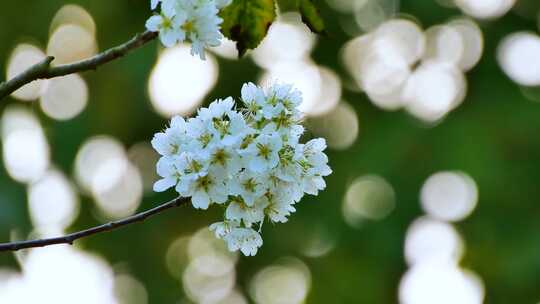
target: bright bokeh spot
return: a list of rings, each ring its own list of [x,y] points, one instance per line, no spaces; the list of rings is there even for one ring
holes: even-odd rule
[[[100,212],[107,218],[120,218],[133,214],[139,206],[143,195],[143,180],[138,168],[129,161],[125,150],[122,144],[112,137],[104,136],[97,136],[87,140],[78,151],[75,162],[75,176],[79,185],[86,194],[92,195],[96,202]]]
[[[361,87],[361,82],[362,76],[360,67],[362,66],[363,59],[370,50],[372,40],[373,36],[368,34],[354,38],[350,40],[342,47],[341,52],[341,57],[342,63],[354,79],[359,87]]]
[[[28,187],[28,198],[30,218],[34,227],[41,235],[45,235],[61,233],[73,222],[78,214],[79,208],[79,202],[75,188],[67,178],[59,171],[55,169],[51,169],[37,181]]]
[[[183,275],[183,286],[186,293],[191,300],[199,303],[204,302],[216,302],[222,300],[233,290],[235,283],[236,275],[234,267],[228,267],[229,271],[222,272],[222,271],[215,272],[201,271],[201,264],[208,261],[208,257],[212,258],[216,258],[216,255],[210,255],[197,257],[188,265]],[[201,261],[202,257],[206,259],[206,261]],[[221,260],[223,261],[227,261],[232,264],[229,260]],[[207,268],[202,269],[207,270]]]
[[[399,9],[399,0],[366,0],[364,1],[357,1],[354,6],[354,16],[357,24],[361,29],[365,31],[369,31],[374,29],[382,23],[397,13]]]
[[[271,25],[268,34],[259,46],[252,52],[252,57],[259,66],[270,70],[273,69],[276,63],[284,63],[293,64],[308,57],[314,47],[316,40],[316,36],[302,23],[298,14],[289,13],[281,16],[279,20]]]
[[[434,61],[428,61],[421,64],[414,72],[408,80],[403,94],[403,98],[406,104],[406,109],[416,117],[427,122],[436,122],[461,103],[465,97],[466,83],[463,73],[453,65]]]
[[[378,98],[378,96],[390,96],[395,94],[395,92],[399,92],[407,81],[411,72],[410,67],[405,58],[397,49],[387,45],[391,41],[384,39],[376,39],[377,43],[372,42],[372,48],[363,60],[360,69],[360,87],[364,89],[368,95],[376,105],[383,109],[389,110],[393,110],[402,106],[402,101],[398,99],[393,100],[389,98]]]
[[[4,163],[9,175],[14,179],[20,182],[31,182],[43,175],[49,164],[49,148],[42,130],[19,130],[13,132],[4,139],[3,146]]]
[[[134,214],[138,208],[142,200],[143,192],[142,178],[137,168],[126,160],[120,161],[113,160],[100,165],[100,166],[94,178],[94,182],[92,192],[100,211],[108,218],[116,219],[125,217]],[[120,178],[113,183],[109,184],[102,182],[109,180],[108,177],[118,172],[122,172]],[[124,163],[126,167],[122,167]],[[109,185],[106,187],[102,186]]]
[[[217,55],[223,58],[231,60],[238,60],[239,53],[236,47],[236,43],[233,41],[225,37],[226,38],[223,38],[220,45],[216,47],[213,47],[208,50],[210,50]]]
[[[426,38],[421,28],[413,21],[406,19],[393,19],[383,23],[375,30],[373,34],[376,38],[376,40],[381,39],[384,43],[378,51],[382,51],[382,46],[390,47],[397,50],[409,65],[414,63],[419,60],[424,53],[426,46]],[[373,43],[377,44],[376,41]]]
[[[431,61],[435,60],[436,61],[452,64],[456,64],[464,57],[465,49],[465,42],[460,32],[453,27],[446,25],[437,25],[426,30],[427,44],[426,52],[424,55],[424,60]]]
[[[54,65],[58,65],[70,63],[82,60],[91,57],[97,53],[97,44],[95,38],[94,33],[90,32],[86,28],[76,24],[68,23],[69,24],[64,24],[55,29],[49,39],[47,47],[47,55],[56,57],[52,64]]]
[[[302,249],[302,253],[306,256],[312,258],[317,258],[325,256],[333,250],[336,246],[337,241],[334,235],[330,232],[328,228],[321,225],[312,227],[306,236],[306,241],[304,246]]]
[[[319,71],[321,79],[321,91],[318,99],[315,106],[311,107],[308,115],[315,116],[319,116],[324,115],[330,112],[336,108],[339,103],[341,99],[342,93],[342,86],[341,81],[338,75],[332,70],[328,68],[324,67],[319,67]]]
[[[222,299],[216,302],[201,303],[204,304],[248,304],[248,301],[244,295],[239,291],[235,289]]]
[[[88,98],[88,88],[83,78],[76,74],[72,74],[70,75],[49,80],[47,88],[44,92],[40,100],[40,104],[43,112],[53,119],[62,120],[68,120],[75,117],[83,111],[86,106]]]
[[[484,49],[484,43],[482,31],[478,25],[472,20],[464,18],[451,20],[447,25],[457,31],[461,36],[464,48],[460,60],[458,61],[458,65],[463,71],[467,71],[473,68],[480,60]]]
[[[23,271],[20,275],[15,273],[6,279],[0,279],[0,303],[19,303],[23,304],[42,303],[69,304],[75,303],[86,304],[93,304],[97,303],[110,304],[117,303],[114,294],[114,280],[113,273],[109,265],[100,257],[83,252],[69,246],[61,245],[31,250],[21,262]]]
[[[116,160],[126,160],[126,154],[123,145],[117,140],[111,137],[105,136],[96,136],[85,141],[78,151],[75,162],[75,177],[80,187],[87,193],[92,193],[92,184],[99,184],[95,177],[98,173],[102,165],[113,162]],[[104,175],[108,182],[105,186],[116,183],[120,180],[124,170],[120,170],[111,173],[108,177]]]
[[[422,207],[426,213],[436,218],[447,221],[458,221],[463,219],[470,215],[477,205],[478,195],[477,187],[473,179],[464,173],[458,172],[438,172],[427,179],[422,188],[420,198]]]
[[[368,175],[356,179],[348,188],[343,201],[342,210],[345,221],[350,225],[354,227],[358,227],[366,220],[380,220],[389,215],[395,206],[395,193],[393,187],[382,177],[374,175]]]
[[[452,263],[423,263],[415,266],[408,271],[401,280],[399,288],[399,295],[400,303],[407,304],[431,304],[435,303],[440,304],[479,304],[483,303],[484,295],[484,289],[483,284],[479,277],[469,271],[462,270]]]
[[[437,122],[449,112],[459,106],[466,96],[467,82],[463,72],[470,70],[478,63],[483,52],[483,37],[480,28],[472,21],[465,18],[455,19],[446,24],[433,26],[424,32],[416,22],[403,18],[395,18],[383,22],[368,33],[357,37],[346,43],[341,52],[342,62],[356,83],[348,86],[353,90],[364,91],[372,103],[381,109],[390,111],[404,108],[414,116],[428,123]]]
[[[204,227],[197,231],[191,238],[188,245],[188,257],[193,260],[200,256],[207,255],[211,255],[226,256],[235,264],[239,256],[237,252],[230,252],[227,248],[226,243],[221,240],[216,238],[212,232],[208,228]]]
[[[491,19],[499,17],[507,13],[515,4],[516,0],[455,0],[455,3],[464,13],[476,18],[483,19]]]
[[[385,110],[396,110],[403,106],[402,92],[411,74],[413,66],[424,55],[426,46],[426,38],[421,28],[413,21],[406,19],[393,19],[385,22],[368,34],[353,39],[346,44],[342,51],[342,60],[345,66],[356,82],[357,86],[364,91],[375,105]]]
[[[169,247],[166,254],[166,263],[169,273],[174,277],[181,279],[184,290],[191,301],[198,303],[203,303],[242,304],[246,303],[245,298],[234,289],[236,278],[236,273],[235,266],[238,259],[238,253],[228,251],[225,244],[222,240],[217,239],[209,229],[205,227],[197,231],[191,236],[183,236],[176,239]]]
[[[172,276],[180,280],[183,272],[189,261],[188,256],[187,248],[190,241],[190,237],[186,236],[181,236],[173,241],[169,246],[166,253],[165,260],[167,269]]]
[[[33,65],[38,63],[45,59],[45,55],[42,50],[37,47],[30,44],[20,44],[12,52],[8,61],[6,75],[6,79],[11,79],[28,69]],[[42,79],[31,83],[27,84],[11,94],[12,97],[25,101],[31,101],[39,98],[41,94],[45,82]]]
[[[259,271],[254,277],[250,284],[250,294],[257,304],[297,304],[304,303],[310,288],[311,280],[311,276],[309,270],[305,264],[298,260],[288,260],[283,263],[281,263],[267,267]]]
[[[521,85],[528,86],[536,86],[540,85],[540,38],[537,34],[528,32],[518,32],[505,37],[499,45],[497,57],[499,64],[505,73],[515,82]]]
[[[50,29],[50,34],[52,34],[56,29],[62,25],[67,24],[74,24],[79,26],[85,29],[89,34],[95,35],[96,31],[96,25],[91,15],[82,6],[72,4],[68,4],[61,7],[55,15],[51,22]]]
[[[176,114],[183,115],[187,115],[193,113],[202,102],[204,98],[215,85],[217,81],[219,69],[216,60],[212,55],[208,54],[204,61],[194,57],[190,54],[190,47],[185,45],[180,45],[176,47],[165,49],[160,55],[157,63],[153,69],[150,76],[148,87],[151,102],[156,111],[165,117],[170,117]]]
[[[148,304],[148,293],[144,285],[138,280],[134,277],[130,275],[124,274],[119,275],[115,276],[114,283],[114,288],[117,301],[118,304]]]
[[[326,1],[330,7],[342,13],[349,13],[353,12],[356,7],[361,7],[366,4],[368,0],[326,0]]]
[[[413,222],[408,229],[405,238],[405,258],[409,266],[413,266],[420,263],[435,262],[458,263],[464,253],[464,243],[460,236],[453,226],[447,223],[438,221],[427,217],[421,217]]]
[[[32,113],[23,108],[15,107],[7,107],[2,117],[2,148],[4,165],[8,173],[14,180],[25,183],[36,181],[43,175],[49,166],[50,159],[48,143],[38,120]]]
[[[29,111],[26,107],[13,105],[5,108],[3,114],[1,118],[1,135],[3,139],[13,132],[19,130],[40,130],[41,128],[40,123],[33,113]]]
[[[353,145],[357,138],[359,133],[359,124],[357,115],[354,109],[350,105],[345,102],[341,102],[334,110],[322,116],[308,119],[305,126],[316,135],[325,138],[329,147],[338,150],[344,150]]]

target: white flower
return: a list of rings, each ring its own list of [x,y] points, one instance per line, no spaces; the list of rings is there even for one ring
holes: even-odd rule
[[[248,206],[253,206],[255,200],[263,196],[266,191],[267,186],[263,175],[255,173],[251,171],[245,170],[237,175],[230,181],[229,186],[231,194],[236,195],[240,195],[244,201]]]
[[[160,15],[155,15],[149,18],[146,23],[146,28],[151,31],[155,32],[159,31],[159,35],[160,39],[164,46],[169,47],[173,46],[180,41],[183,41],[185,38],[185,33],[181,30],[180,26],[184,20],[180,16],[176,16],[176,11],[170,7],[172,6],[166,4],[172,2],[169,0],[164,0],[162,6],[162,10]]]
[[[224,222],[219,222],[211,224],[209,228],[210,230],[214,232],[216,237],[222,239],[231,232],[233,228],[235,228],[239,227],[240,223],[236,221],[222,221]]]
[[[266,102],[266,97],[264,92],[265,91],[258,87],[254,84],[250,82],[243,85],[241,92],[241,99],[245,106],[245,110],[248,114],[250,118],[254,119],[255,121],[259,121],[263,116],[262,109]]]
[[[279,151],[278,156],[279,154],[279,161],[278,165],[276,169],[276,176],[280,179],[284,181],[291,182],[298,180],[302,173],[302,168],[295,158],[295,152],[293,146],[284,146],[286,147]]]
[[[232,2],[229,0],[151,0],[151,8],[155,9],[161,1],[161,14],[149,18],[146,24],[147,29],[151,31],[159,31],[161,40],[164,46],[170,47],[180,42],[188,41],[192,43],[191,55],[199,55],[201,59],[205,60],[205,49],[209,47],[215,47],[220,45],[223,36],[220,30],[220,26],[223,21],[218,15],[220,10]]]
[[[262,222],[265,216],[264,210],[268,205],[268,201],[265,197],[261,197],[250,206],[243,201],[242,199],[238,198],[233,198],[230,203],[226,210],[225,215],[226,219],[241,222],[241,221],[248,227],[255,223]]]
[[[223,36],[220,30],[220,24],[224,21],[218,15],[219,10],[217,8],[214,3],[209,1],[207,4],[193,9],[192,13],[188,15],[188,19],[183,27],[192,44],[191,55],[199,55],[201,59],[205,60],[205,53],[204,49],[210,47],[216,47],[220,45],[223,38]]]
[[[262,244],[262,239],[259,233],[266,219],[274,223],[286,222],[305,193],[315,195],[326,186],[324,178],[332,172],[328,164],[328,158],[324,152],[326,145],[325,139],[315,139],[303,144],[299,142],[305,128],[298,124],[298,112],[296,107],[301,101],[301,94],[290,85],[275,85],[266,92],[261,88],[249,83],[242,87],[242,106],[238,107],[232,98],[220,99],[199,110],[197,116],[186,121],[180,117],[174,117],[166,130],[156,134],[152,140],[152,145],[162,156],[157,165],[158,175],[162,178],[154,184],[154,190],[159,192],[174,187],[181,196],[190,197],[194,208],[207,209],[212,204],[223,204],[226,208],[223,222],[211,224],[210,228],[215,234],[226,242],[231,251],[241,250],[244,255],[254,255]],[[212,0],[162,0],[162,10],[170,9],[172,1],[199,8]],[[259,232],[255,231],[253,227],[258,227]]]
[[[158,192],[162,192],[170,188],[175,186],[178,182],[180,177],[180,173],[177,168],[174,158],[163,157],[158,161],[157,166],[157,171],[158,175],[163,178],[155,183],[153,187],[154,191]]]
[[[195,178],[206,173],[210,164],[209,161],[209,155],[206,153],[198,153],[186,152],[181,154],[177,157],[177,161],[176,166],[181,176],[180,183],[184,179],[188,179]]]
[[[161,3],[161,0],[151,0],[151,8],[152,10],[156,9],[160,1]]]
[[[222,118],[228,114],[233,110],[234,104],[234,99],[231,97],[224,99],[219,99],[211,103],[208,108],[201,108],[198,112],[198,116],[201,120],[206,121],[210,121],[216,118]]]
[[[243,154],[244,154],[248,162],[249,169],[256,172],[263,172],[267,170],[275,168],[278,164],[279,160],[279,154],[278,154],[282,147],[282,140],[278,133],[274,133],[270,135],[264,134],[259,135],[252,144],[250,144]]]
[[[203,149],[207,149],[211,148],[214,144],[218,143],[218,139],[213,133],[210,127],[211,121],[206,121],[196,117],[188,120],[188,125],[186,133],[190,138],[195,139],[188,144],[190,151],[200,151]],[[204,151],[207,153],[209,151]]]
[[[312,195],[317,195],[319,190],[325,189],[326,185],[323,177],[329,175],[333,172],[327,164],[329,158],[322,152],[326,147],[326,143],[324,139],[320,138],[309,141],[298,150],[302,151],[304,158],[299,161],[299,162],[303,169],[302,184],[303,191]]]
[[[284,223],[288,221],[288,216],[296,211],[294,207],[294,200],[290,197],[288,192],[284,191],[275,191],[268,194],[268,199],[269,203],[265,210],[265,213],[269,218],[272,222],[277,222]]]
[[[232,146],[239,143],[246,133],[251,132],[245,121],[243,116],[235,111],[233,111],[234,99],[230,98],[223,100],[218,100],[211,103],[208,108],[204,108],[199,111],[198,115],[201,120],[206,122],[209,132],[215,137],[219,138],[224,145]]]
[[[229,251],[235,251],[240,250],[244,255],[248,256],[252,256],[256,255],[259,247],[263,245],[263,240],[258,232],[250,228],[232,228],[230,232],[224,236],[224,239],[227,243]]]
[[[296,89],[290,84],[275,84],[269,88],[267,95],[280,101],[286,109],[292,113],[297,111],[297,107],[299,106],[302,101],[302,95],[300,91]]]
[[[154,149],[160,154],[164,156],[170,156],[180,154],[182,147],[186,140],[186,122],[182,117],[176,116],[172,118],[170,127],[164,132],[159,133],[155,134],[153,139],[151,143]]]
[[[227,146],[223,145],[214,145],[210,151],[209,161],[211,165],[222,170],[227,176],[231,176],[239,172],[242,168],[242,165],[239,154],[231,148]]]
[[[179,183],[176,189],[183,197],[191,197],[192,205],[197,209],[208,209],[209,205],[213,203],[222,204],[226,202],[228,196],[227,189],[225,182],[225,176],[221,170],[211,169],[207,172],[203,173],[186,178],[181,178],[182,183]]]

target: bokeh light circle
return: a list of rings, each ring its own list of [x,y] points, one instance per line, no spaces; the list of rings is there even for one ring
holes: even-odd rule
[[[164,117],[170,117],[177,114],[182,115],[187,115],[193,113],[202,102],[204,98],[215,85],[217,81],[219,68],[213,55],[208,53],[204,61],[194,57],[190,54],[190,47],[185,45],[180,45],[173,48],[168,48],[162,51],[155,66],[151,72],[148,87],[151,102],[156,111]]]
[[[499,64],[505,73],[515,82],[521,85],[528,86],[535,86],[540,85],[540,38],[537,34],[528,32],[518,32],[509,35],[503,39],[498,48],[497,57]]]
[[[447,221],[458,221],[463,219],[470,215],[477,205],[478,196],[478,192],[476,184],[472,178],[464,173],[460,172],[438,172],[428,178],[422,187],[421,192],[420,199],[422,207],[426,213],[436,218]]]
[[[6,75],[6,79],[11,79],[25,71],[33,65],[38,63],[45,59],[46,56],[42,50],[35,46],[30,44],[19,44],[12,52],[8,61]],[[11,96],[17,99],[25,101],[31,101],[39,98],[42,92],[45,81],[41,80],[37,80],[22,87],[11,94]]]
[[[76,74],[72,74],[70,75],[49,80],[48,85],[40,100],[42,111],[50,117],[59,120],[68,120],[73,118],[82,112],[86,106],[88,98],[88,88],[83,78]]]
[[[365,220],[380,220],[389,215],[395,206],[395,193],[393,187],[382,177],[374,175],[368,175],[356,179],[347,189],[343,202],[342,211],[346,222],[350,225],[354,227],[360,226]]]

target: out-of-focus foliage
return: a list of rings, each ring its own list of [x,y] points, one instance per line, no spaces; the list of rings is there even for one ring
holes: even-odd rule
[[[251,1],[245,0],[232,0],[234,1],[219,14],[224,20],[222,27],[223,34],[228,38],[236,42],[236,46],[241,56],[249,49],[255,49],[265,37],[269,29],[276,17],[276,9],[283,12],[292,11],[297,11],[301,14],[303,22],[315,33],[323,34],[325,31],[325,25],[318,8],[311,0],[284,0],[280,1],[270,0],[255,0]]]
[[[247,50],[256,48],[266,35],[269,28],[273,22],[276,16],[276,8],[273,0],[256,0],[252,1],[246,0],[234,0],[231,4],[222,11],[220,15],[225,20],[222,26],[223,34],[232,40],[237,42],[237,49],[242,56]]]

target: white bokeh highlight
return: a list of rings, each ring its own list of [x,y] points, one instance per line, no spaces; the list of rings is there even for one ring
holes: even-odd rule
[[[203,101],[204,98],[216,84],[218,76],[219,68],[213,55],[207,53],[207,57],[204,61],[194,57],[190,53],[190,47],[185,45],[180,45],[175,47],[165,49],[160,53],[157,63],[151,72],[148,84],[148,88],[151,104],[158,113],[165,117],[170,117],[174,115],[188,115],[194,112]]]

